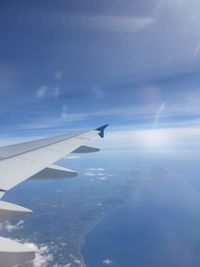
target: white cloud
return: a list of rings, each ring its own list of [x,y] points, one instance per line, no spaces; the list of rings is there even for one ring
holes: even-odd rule
[[[37,91],[36,95],[38,98],[42,98],[46,95],[48,88],[46,85],[44,85],[40,87]]]
[[[35,251],[35,258],[32,262],[33,267],[47,267],[51,265],[52,267],[52,263],[54,259],[53,255],[50,251],[48,247],[49,246],[43,245],[37,246],[36,244],[32,243],[26,243],[24,244],[30,248]]]
[[[66,159],[76,159],[80,158],[80,156],[72,155],[68,156],[67,155]]]
[[[105,265],[112,265],[113,264],[113,260],[109,259],[106,259],[101,262]]]
[[[84,173],[85,176],[100,177],[105,176],[105,173],[103,172],[104,170],[104,168],[89,168],[87,172]]]
[[[38,245],[34,243],[27,242],[23,242],[19,240],[15,239],[14,240],[14,241],[19,242],[31,249],[31,250],[35,252],[35,257],[34,259],[23,264],[17,265],[14,267],[50,267],[48,266],[55,267],[71,267],[73,263],[69,262],[64,264],[55,263],[55,258],[53,254],[48,246],[44,244]],[[84,266],[81,260],[79,260],[72,255],[72,261],[75,262],[81,266],[84,267]]]
[[[112,176],[105,174],[103,171],[105,170],[102,168],[89,168],[88,171],[83,174],[86,176],[95,177],[97,179],[103,181],[107,180],[107,179]],[[90,179],[91,182],[95,181],[93,180],[95,179]]]
[[[77,259],[74,259],[74,263],[79,264],[81,267],[81,260]]]
[[[8,232],[9,233],[22,229],[24,226],[24,222],[25,221],[21,220],[20,221],[14,224],[12,224],[9,222],[5,222],[0,224],[0,230],[3,230]]]
[[[57,267],[71,267],[72,265],[73,264],[69,262],[69,263],[63,265],[63,264],[54,263],[55,259],[48,246],[44,245],[45,244],[38,245],[31,243],[26,242],[23,244],[35,251],[35,259],[30,262],[23,265],[22,267],[28,267],[26,266],[33,267],[50,267],[48,266]],[[18,239],[17,241],[19,241]]]
[[[96,176],[97,174],[93,172],[87,172],[83,174],[86,176]]]
[[[63,266],[62,267],[71,267],[72,266],[72,263],[67,263],[66,265]],[[57,266],[54,266],[54,267],[57,267]],[[59,267],[59,266],[58,266]],[[61,266],[60,267],[61,267]]]
[[[90,168],[87,170],[94,171],[104,171],[104,168]]]

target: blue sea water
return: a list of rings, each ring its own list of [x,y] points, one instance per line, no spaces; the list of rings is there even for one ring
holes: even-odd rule
[[[146,186],[136,190],[126,207],[118,211],[108,215],[86,236],[84,245],[82,251],[87,267],[101,267],[105,266],[124,267],[193,267],[200,266],[200,171],[198,160],[195,158],[190,158],[184,157],[156,159],[151,164],[156,165],[159,161],[159,166],[166,170],[166,174],[163,180],[155,179]],[[153,177],[159,176],[162,174],[154,168]]]

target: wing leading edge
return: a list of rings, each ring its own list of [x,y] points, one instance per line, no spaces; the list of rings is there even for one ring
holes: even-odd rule
[[[75,176],[77,172],[58,166],[54,165],[55,162],[73,152],[78,153],[86,153],[98,151],[98,149],[94,149],[85,145],[92,137],[99,136],[103,139],[105,129],[108,125],[103,126],[93,130],[77,133],[73,135],[64,135],[32,141],[10,146],[0,147],[0,199],[1,199],[6,192],[17,185],[31,177],[37,178],[37,174],[43,178],[45,178],[49,175],[53,177],[58,173],[62,177],[68,177]],[[34,257],[34,251],[19,243],[11,240],[0,237],[0,256],[3,261],[3,266],[0,260],[0,267],[11,266],[11,265],[22,264],[26,261],[32,260]],[[32,211],[20,206],[0,200],[0,222],[3,221],[21,217],[32,213]]]

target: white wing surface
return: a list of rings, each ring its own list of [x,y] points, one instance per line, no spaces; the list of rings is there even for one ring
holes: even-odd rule
[[[29,142],[21,143],[23,144],[12,145],[0,148],[0,191],[5,192],[10,189],[46,168],[50,166],[57,161],[80,147],[86,143],[94,136],[99,136],[103,137],[104,130],[107,125],[106,125],[96,129],[72,135],[65,135],[49,138]]]
[[[65,135],[28,142],[10,146],[0,147],[0,199],[1,199],[6,192],[7,191],[24,181],[30,178],[35,179],[41,178],[44,179],[63,177],[72,177],[77,175],[76,172],[53,164],[58,160],[73,152],[76,153],[89,153],[98,151],[98,149],[86,146],[86,144],[92,137],[97,136],[104,137],[104,131],[107,125],[93,130],[77,133],[73,135]],[[34,258],[34,251],[19,243],[11,240],[0,237],[0,267],[11,266],[21,264]],[[32,211],[28,209],[12,203],[5,202],[0,200],[0,221],[1,222],[18,218],[32,213]]]

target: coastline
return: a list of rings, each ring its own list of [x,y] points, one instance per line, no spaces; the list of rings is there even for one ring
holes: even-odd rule
[[[84,256],[81,250],[82,250],[82,248],[85,244],[86,243],[85,238],[100,222],[101,224],[101,222],[105,217],[106,215],[110,214],[109,212],[108,214],[104,214],[101,218],[97,220],[93,226],[91,226],[89,230],[85,232],[85,233],[82,238],[81,243],[79,245],[79,252],[81,263],[82,264],[81,267],[88,267],[85,262]]]

